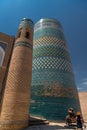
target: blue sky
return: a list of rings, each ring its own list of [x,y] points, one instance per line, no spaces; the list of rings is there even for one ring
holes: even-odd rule
[[[76,81],[77,88],[78,86],[79,91],[87,91],[87,0],[0,0],[0,32],[6,33],[10,35],[16,36],[17,32],[18,26],[22,18],[27,17],[28,17],[33,20],[34,24],[35,23],[41,18],[54,18],[58,19],[61,23],[63,27],[69,50],[70,52],[72,63]]]

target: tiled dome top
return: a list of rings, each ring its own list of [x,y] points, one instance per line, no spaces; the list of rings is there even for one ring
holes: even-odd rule
[[[19,28],[25,27],[29,27],[33,28],[34,24],[32,20],[28,18],[23,18],[21,21],[20,26],[19,24]]]
[[[48,22],[53,22],[57,24],[62,25],[60,23],[57,19],[53,18],[42,18],[34,25],[38,25],[39,23]]]
[[[23,18],[22,21],[28,21],[32,23],[33,25],[33,21],[31,19],[27,18]]]

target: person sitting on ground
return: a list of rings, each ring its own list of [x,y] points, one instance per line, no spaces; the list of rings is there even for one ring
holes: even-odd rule
[[[69,114],[72,119],[72,117],[75,118],[76,116],[76,115],[73,108],[69,108],[68,111]]]
[[[68,111],[68,115],[66,117],[66,123],[68,126],[71,125],[71,124],[76,122],[76,115],[73,108],[69,108]]]

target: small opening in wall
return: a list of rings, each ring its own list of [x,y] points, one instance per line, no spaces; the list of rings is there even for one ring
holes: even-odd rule
[[[30,37],[30,33],[27,31],[25,35],[25,36],[28,40]]]

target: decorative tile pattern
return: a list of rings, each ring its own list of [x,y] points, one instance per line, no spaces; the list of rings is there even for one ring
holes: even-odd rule
[[[57,69],[66,71],[71,72],[72,72],[72,68],[71,63],[64,59],[53,57],[42,57],[44,58],[40,57],[35,59],[34,58],[33,65],[33,70],[42,69]]]
[[[36,23],[35,27],[34,36],[33,58],[32,78],[32,84],[31,101],[35,101],[33,102],[31,102],[31,106],[30,111],[31,109],[31,114],[42,116],[48,119],[53,120],[65,120],[65,116],[67,115],[67,111],[68,107],[72,107],[75,108],[76,112],[79,108],[79,103],[77,91],[73,72],[72,67],[70,56],[67,46],[62,27],[61,26],[59,22],[56,21],[58,20],[52,19],[41,19],[40,21]]]
[[[48,36],[44,36],[46,37],[42,37],[38,39],[34,40],[34,48],[43,46],[47,45],[57,47],[58,46],[63,48],[68,51],[68,49],[67,49],[65,41],[62,40],[58,38],[51,36],[52,37]]]
[[[53,36],[59,38],[63,40],[65,40],[63,32],[59,30],[52,28],[44,28],[42,31],[42,29],[35,32],[34,39],[37,39],[41,37],[48,36]]]

